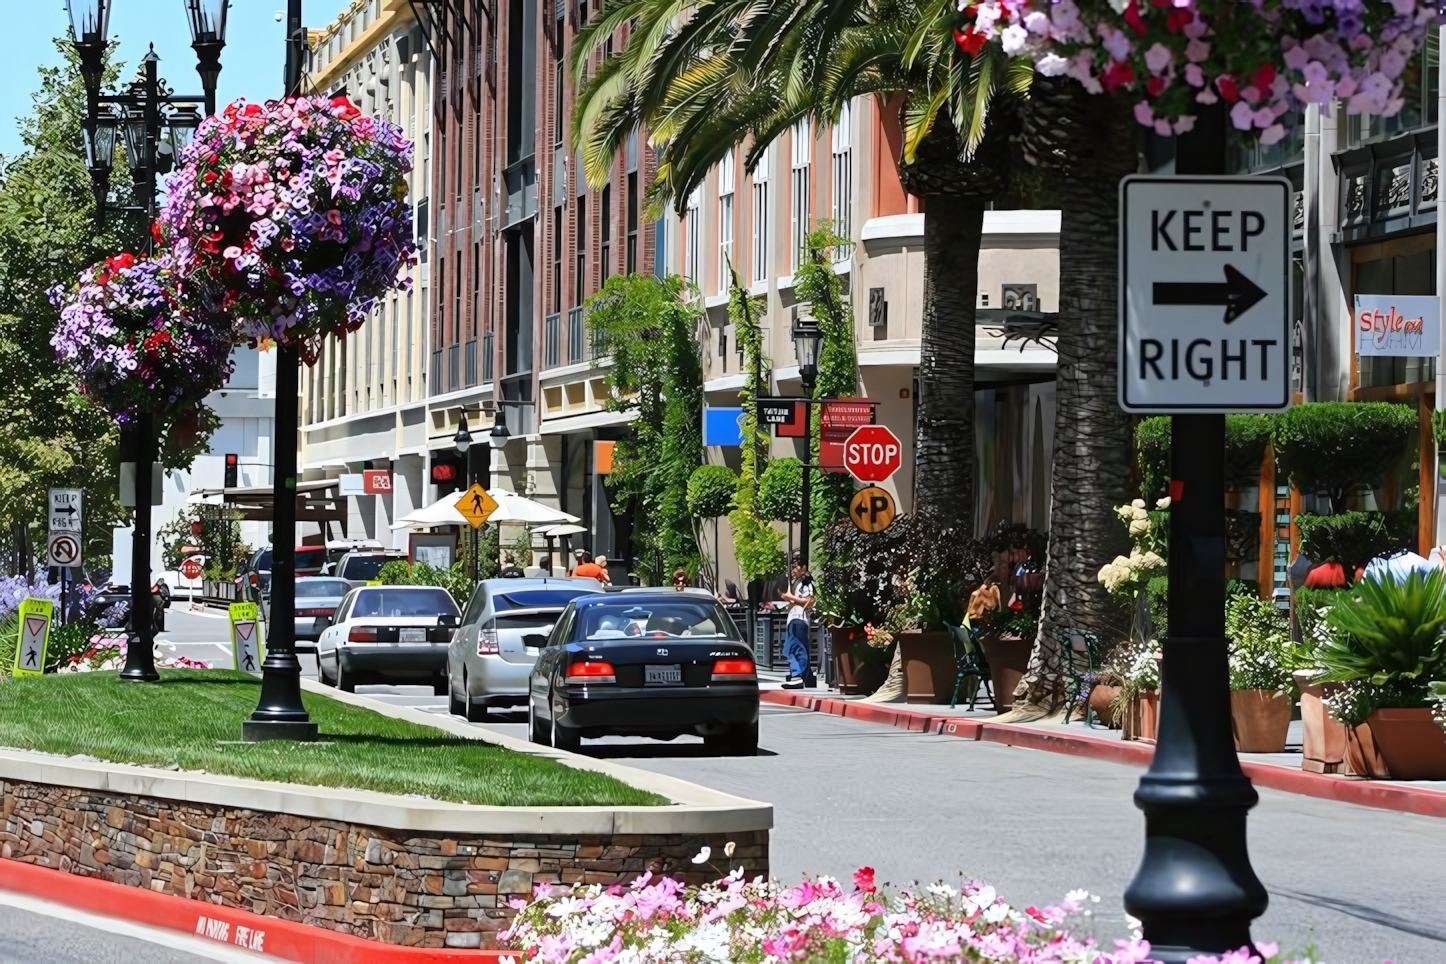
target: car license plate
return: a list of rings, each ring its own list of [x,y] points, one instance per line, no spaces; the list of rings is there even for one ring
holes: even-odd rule
[[[424,628],[401,628],[399,635],[400,642],[408,643],[427,642],[427,630]]]
[[[681,666],[677,664],[673,665],[645,665],[645,685],[657,685],[678,686],[682,685]]]

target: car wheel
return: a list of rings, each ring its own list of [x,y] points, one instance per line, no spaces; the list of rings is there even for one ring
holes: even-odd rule
[[[448,711],[451,716],[462,716],[465,712],[463,701],[458,698],[455,690],[452,685],[452,674],[449,664],[446,675],[448,702]]]
[[[445,670],[433,678],[433,688],[435,696],[449,695],[451,691],[450,679],[450,675],[449,671]]]
[[[317,674],[319,682],[325,685],[335,686],[335,680],[329,677],[325,669],[325,663],[318,649],[317,660]]]
[[[468,722],[475,723],[482,723],[488,720],[488,709],[486,705],[476,705],[472,699],[465,674],[463,680],[463,694],[462,699],[464,707],[464,715]]]
[[[337,666],[335,684],[337,688],[345,692],[354,693],[356,685],[355,673],[347,673],[338,654],[337,659]]]
[[[715,752],[725,756],[756,756],[758,749],[758,722],[730,728],[726,732],[710,737],[705,737],[705,747],[711,752]]]
[[[581,739],[577,730],[560,724],[555,715],[551,721],[550,732],[550,742],[553,748],[570,752],[579,752]]]
[[[529,695],[528,705],[529,737],[531,743],[545,746],[550,744],[550,735],[548,727],[541,722],[537,717],[534,703]]]

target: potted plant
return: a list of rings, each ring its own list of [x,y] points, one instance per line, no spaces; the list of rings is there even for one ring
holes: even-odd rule
[[[1402,574],[1383,569],[1362,579],[1330,609],[1327,619],[1331,632],[1312,655],[1325,672],[1323,680],[1343,684],[1325,699],[1333,714],[1347,726],[1348,755],[1353,771],[1364,775],[1402,779],[1446,779],[1446,735],[1433,719],[1433,682],[1439,682],[1443,657],[1443,629],[1446,625],[1446,570],[1417,570]]]
[[[1233,731],[1238,752],[1277,753],[1284,751],[1295,698],[1295,687],[1291,672],[1294,661],[1286,616],[1269,600],[1236,592],[1228,597],[1226,605],[1226,633],[1231,642],[1229,661]]]
[[[1038,608],[1013,610],[1007,608],[990,616],[987,627],[979,638],[989,667],[996,712],[1004,712],[1012,703],[1013,693],[1026,672],[1038,629]]]
[[[1156,650],[1153,642],[1145,644],[1131,642],[1117,647],[1108,661],[1108,667],[1120,680],[1118,693],[1112,706],[1114,717],[1121,721],[1124,739],[1154,742],[1158,728],[1158,717],[1160,674],[1160,653]]]

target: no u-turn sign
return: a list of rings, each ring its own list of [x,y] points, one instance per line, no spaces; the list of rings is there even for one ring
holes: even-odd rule
[[[1181,177],[1130,177],[1122,180],[1120,197],[1119,400],[1125,411],[1147,413],[1222,413],[1281,410],[1290,406],[1290,239],[1292,187],[1288,179],[1268,177]]]

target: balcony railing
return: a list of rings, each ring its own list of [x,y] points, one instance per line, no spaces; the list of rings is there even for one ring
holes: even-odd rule
[[[560,312],[546,316],[544,323],[544,370],[552,369],[558,367],[560,363]]]
[[[605,334],[600,330],[592,332],[590,337],[591,345],[591,356],[593,360],[604,358],[609,353],[609,348]]]
[[[460,365],[461,355],[460,346],[454,344],[447,347],[448,361],[448,381],[449,389],[454,391],[462,387],[460,375],[461,375]]]
[[[464,370],[466,386],[470,387],[477,384],[477,340],[470,340],[465,345]]]
[[[485,331],[482,338],[482,381],[490,385],[494,379],[494,354],[495,348],[493,331]]]
[[[568,310],[568,364],[576,364],[583,360],[585,340],[584,307],[578,306]]]
[[[429,392],[430,396],[443,393],[444,389],[442,381],[442,350],[435,350],[432,355]]]

